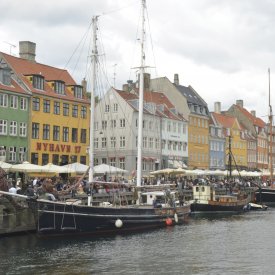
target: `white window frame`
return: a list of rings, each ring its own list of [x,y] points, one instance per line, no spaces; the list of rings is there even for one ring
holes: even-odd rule
[[[21,97],[20,100],[20,110],[24,110],[27,111],[28,107],[28,103],[27,105],[28,101],[27,103],[27,98],[23,97]]]
[[[0,123],[0,135],[7,135],[7,120],[2,120],[1,118]]]
[[[10,121],[9,130],[9,135],[12,136],[16,136],[17,134],[17,121]]]
[[[13,109],[17,109],[18,107],[18,96],[12,95],[10,97],[10,107]]]
[[[28,136],[27,135],[27,124],[24,122],[20,122],[19,125],[19,136],[24,137]]]
[[[16,162],[16,147],[9,147],[9,161],[12,162]]]
[[[6,94],[0,94],[0,107],[6,107],[4,108],[8,107],[8,95]]]

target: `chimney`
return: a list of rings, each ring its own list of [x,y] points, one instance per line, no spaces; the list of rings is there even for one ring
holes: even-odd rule
[[[221,102],[215,102],[214,105],[214,112],[220,114],[221,112]]]
[[[127,84],[123,84],[122,89],[122,90],[126,92],[130,92],[135,86],[135,83],[134,85],[133,80],[127,80]]]
[[[243,108],[243,100],[236,100],[236,105],[237,105]]]
[[[256,111],[255,110],[251,110],[251,112],[252,116],[256,117]]]
[[[150,74],[148,73],[144,73],[144,90],[149,90],[150,88]]]
[[[174,84],[179,85],[179,75],[178,74],[174,74]]]
[[[87,93],[87,82],[85,78],[84,77],[81,83],[81,84],[83,88],[83,92],[86,93]]]
[[[26,41],[20,41],[19,44],[19,52],[20,58],[26,59],[27,60],[35,62],[36,50],[36,44],[34,42]]]

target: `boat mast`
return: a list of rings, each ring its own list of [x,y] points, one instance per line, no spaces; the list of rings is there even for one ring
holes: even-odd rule
[[[95,95],[95,91],[96,71],[96,67],[98,60],[98,54],[96,40],[97,42],[97,26],[98,16],[94,16],[92,19],[93,33],[92,56],[91,54],[92,61],[92,65],[91,84],[91,95],[90,116],[90,129],[89,150],[89,168],[90,166],[89,173],[89,183],[91,184],[93,181],[94,175],[93,171],[94,163],[94,125]]]
[[[142,133],[143,129],[143,101],[144,95],[143,97],[144,89],[144,79],[145,59],[144,47],[145,31],[145,11],[146,5],[145,0],[142,0],[142,23],[141,44],[141,63],[140,67],[139,88],[139,109],[138,130],[138,146],[137,167],[137,187],[141,187],[141,181],[142,161],[142,153],[143,137]]]
[[[272,147],[273,139],[273,131],[272,127],[273,121],[272,108],[271,104],[270,87],[270,70],[268,67],[269,88],[269,125],[270,123],[269,128],[270,128],[269,131],[270,135],[269,133],[270,141],[269,145],[270,151],[269,149],[270,157],[270,183],[272,187],[273,181],[273,145]]]

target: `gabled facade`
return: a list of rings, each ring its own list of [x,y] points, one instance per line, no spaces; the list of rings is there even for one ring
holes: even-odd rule
[[[237,118],[240,123],[246,128],[248,133],[250,133],[256,140],[256,168],[253,162],[255,158],[253,155],[253,149],[255,145],[251,138],[249,138],[249,147],[248,164],[249,168],[266,169],[268,168],[268,143],[269,143],[266,129],[266,125],[264,121],[256,116],[256,112],[254,111],[248,112],[243,106],[243,100],[237,100],[231,107],[225,112]]]
[[[230,140],[231,142],[232,164],[233,167],[237,166],[239,170],[240,169],[247,169],[247,142],[245,138],[243,129],[237,119],[237,118],[224,114],[220,113],[219,111],[215,110],[216,112],[212,113],[212,115],[217,122],[223,129],[224,134],[226,139],[226,166],[228,169],[228,162],[230,150],[229,151],[230,145]]]
[[[209,113],[208,108],[206,103],[199,95],[191,86],[186,87],[182,85],[179,85],[179,79],[177,74],[175,74],[174,83],[172,83],[166,78],[162,78],[152,79],[150,83],[151,88],[157,89],[165,94],[176,108],[183,116],[188,122],[188,166],[191,170],[193,168],[208,169],[209,167],[209,140],[208,142],[209,134]]]
[[[212,113],[210,113],[209,132],[209,159],[210,157],[209,165],[209,169],[212,170],[218,169],[223,170],[226,168],[226,140],[222,126],[216,121]]]
[[[29,126],[30,103],[31,93],[25,89],[25,88],[16,77],[13,73],[11,68],[0,52],[0,160],[12,163],[22,162],[28,160],[29,150],[29,133],[28,124]]]
[[[32,95],[32,101],[29,105],[30,117],[28,128],[29,144],[29,159],[31,163],[43,165],[50,162],[56,164],[65,164],[78,161],[85,164],[88,163],[87,155],[87,151],[89,139],[89,120],[90,116],[89,107],[90,105],[82,86],[77,85],[69,73],[64,70],[35,62],[35,44],[28,41],[24,41],[20,43],[20,58],[2,53],[2,57],[11,69],[13,74],[19,81],[26,91]]]

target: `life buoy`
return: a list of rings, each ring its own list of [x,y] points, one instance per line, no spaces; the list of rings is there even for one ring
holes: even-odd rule
[[[171,226],[173,223],[172,219],[171,218],[167,218],[166,220],[166,224],[167,226]]]

